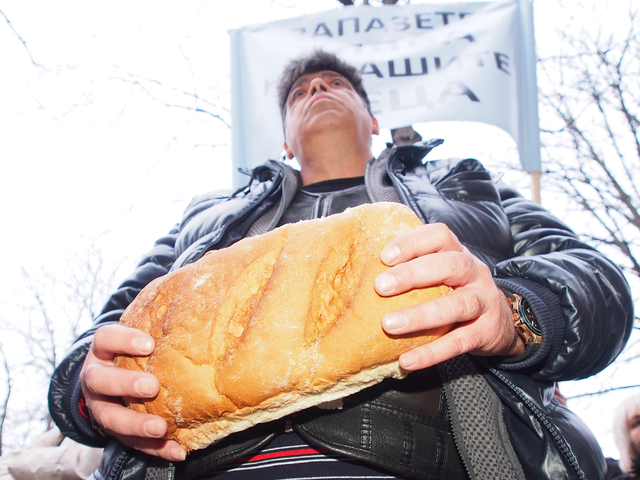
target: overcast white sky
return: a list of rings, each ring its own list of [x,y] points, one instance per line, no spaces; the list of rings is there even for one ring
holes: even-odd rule
[[[207,115],[164,103],[203,107],[230,123],[228,29],[338,7],[337,0],[241,0],[224,2],[211,0],[86,2],[79,0],[7,0],[0,5],[13,28],[0,16],[0,248],[5,253],[0,289],[0,319],[19,315],[15,299],[23,296],[20,269],[32,271],[44,265],[49,270],[63,269],[69,254],[86,251],[91,242],[99,243],[107,260],[127,259],[123,276],[141,253],[178,221],[187,201],[196,193],[231,186],[230,131],[224,122]],[[493,130],[459,130],[456,135],[444,128],[429,126],[427,137],[445,136],[447,148],[441,154],[481,157],[488,152],[494,162],[514,162],[515,147],[507,135]],[[627,393],[571,403],[597,433],[607,455],[617,456],[609,434],[610,411]],[[556,0],[535,0],[538,54],[550,55],[558,45],[551,40],[554,29],[570,27]],[[594,1],[590,20],[613,26],[627,1]],[[216,105],[190,100],[181,91],[192,92]],[[513,181],[528,187],[527,176],[513,174]],[[568,392],[583,387],[566,386]]]

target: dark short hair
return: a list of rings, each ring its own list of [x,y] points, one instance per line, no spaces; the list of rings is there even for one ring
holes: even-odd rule
[[[300,77],[307,74],[325,70],[333,71],[341,75],[347,79],[358,94],[363,100],[370,114],[371,112],[371,105],[362,83],[361,73],[353,66],[338,58],[335,54],[316,49],[312,54],[304,55],[292,60],[284,69],[278,85],[278,99],[282,118],[284,123],[286,113],[287,99],[292,86]]]

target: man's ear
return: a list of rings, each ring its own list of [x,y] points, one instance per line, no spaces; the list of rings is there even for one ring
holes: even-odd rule
[[[287,158],[290,160],[294,158],[294,156],[292,152],[290,150],[285,140],[283,147],[287,154]]]
[[[375,117],[371,116],[372,120],[372,134],[374,135],[378,135],[380,130],[379,127],[377,119]]]

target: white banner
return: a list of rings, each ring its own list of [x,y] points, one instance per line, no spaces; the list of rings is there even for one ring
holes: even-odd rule
[[[234,166],[251,168],[262,163],[268,158],[280,158],[284,140],[276,90],[283,68],[291,59],[319,48],[333,52],[362,71],[364,84],[372,104],[372,111],[382,128],[396,128],[420,122],[456,120],[474,121],[492,124],[508,132],[518,144],[524,170],[540,171],[537,96],[530,0],[502,0],[493,2],[427,3],[377,7],[366,6],[342,8],[312,15],[267,24],[245,27],[231,32],[232,129]]]

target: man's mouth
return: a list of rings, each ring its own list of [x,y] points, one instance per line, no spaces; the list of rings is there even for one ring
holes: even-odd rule
[[[320,96],[316,96],[309,101],[307,109],[311,108],[313,105],[319,102],[326,101],[334,101],[336,100],[332,97],[328,95],[318,95]]]

